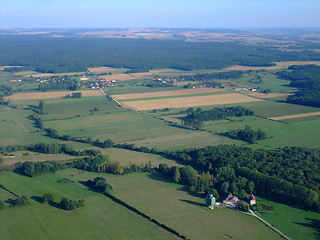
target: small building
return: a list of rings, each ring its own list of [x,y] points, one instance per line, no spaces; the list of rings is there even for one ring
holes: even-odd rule
[[[213,209],[216,203],[216,201],[215,197],[211,194],[207,194],[207,196],[205,198],[205,203],[208,208]]]
[[[254,195],[252,194],[250,194],[249,201],[249,205],[256,205],[256,200]]]

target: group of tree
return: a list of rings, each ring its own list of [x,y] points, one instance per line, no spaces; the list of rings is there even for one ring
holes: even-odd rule
[[[201,129],[203,125],[203,121],[217,120],[221,119],[225,119],[228,117],[236,116],[237,117],[252,115],[254,114],[254,112],[244,107],[240,106],[237,106],[233,107],[215,107],[211,110],[207,110],[203,111],[199,107],[195,112],[193,108],[189,108],[184,112],[188,114],[186,116],[182,118],[182,123],[187,126],[190,126],[196,128]]]
[[[256,131],[251,128],[251,127],[247,125],[246,124],[245,129],[241,129],[231,130],[220,134],[220,135],[228,137],[234,139],[245,141],[251,144],[255,143],[258,140],[262,140],[267,138],[267,136],[265,132],[261,131],[260,127],[257,131]]]
[[[66,95],[65,98],[81,98],[82,97],[82,93],[80,92],[73,92],[71,95],[69,94]]]
[[[13,87],[11,86],[4,85],[0,85],[0,97],[2,97],[12,95],[13,91]]]
[[[2,56],[0,60],[0,65],[4,66],[9,65],[16,65],[25,66],[38,72],[52,73],[63,72],[80,72],[87,71],[88,67],[101,66],[105,66],[121,68],[123,67],[138,70],[144,70],[168,68],[175,68],[183,70],[208,69],[219,69],[237,64],[253,66],[273,66],[272,62],[285,61],[312,61],[320,60],[320,54],[313,51],[308,51],[292,52],[276,50],[273,48],[261,46],[252,46],[231,42],[188,42],[180,40],[173,41],[169,40],[127,39],[87,38],[70,37],[66,38],[54,38],[46,36],[29,36],[7,35],[2,36],[0,50]],[[46,84],[42,84],[41,88],[47,89]]]
[[[84,207],[85,203],[84,204],[84,200],[70,200],[64,197],[64,198],[61,199],[60,204],[59,202],[60,208],[62,208],[64,210],[71,211],[69,210],[74,210],[81,207]]]
[[[88,180],[86,183],[88,186],[92,188],[101,193],[106,194],[110,194],[114,191],[113,190],[112,186],[108,183],[106,179],[102,177],[97,177],[92,180]]]
[[[29,205],[30,203],[28,198],[24,195],[20,197],[18,197],[12,201],[12,205],[13,207],[18,206],[18,207],[25,206]]]
[[[288,68],[288,70],[279,72],[277,74],[280,78],[285,79],[291,81],[290,86],[298,88],[298,91],[293,95],[288,96],[287,101],[289,103],[304,105],[315,107],[320,107],[320,66],[314,65],[293,65]]]

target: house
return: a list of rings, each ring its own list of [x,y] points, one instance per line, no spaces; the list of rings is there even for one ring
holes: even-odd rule
[[[255,205],[256,204],[256,200],[254,195],[252,194],[250,194],[249,201],[249,205]]]
[[[234,204],[240,201],[238,197],[234,196],[231,192],[223,202],[225,202],[227,204]]]

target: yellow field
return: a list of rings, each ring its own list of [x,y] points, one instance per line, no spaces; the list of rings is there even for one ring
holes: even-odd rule
[[[147,93],[141,93],[129,94],[113,95],[112,97],[118,100],[127,99],[146,98],[158,97],[171,96],[175,96],[191,94],[205,93],[212,92],[220,92],[225,91],[224,89],[206,88],[197,88],[193,89],[178,90],[170,91],[153,92]]]
[[[312,116],[316,116],[320,115],[320,112],[314,112],[310,113],[300,114],[290,115],[277,117],[271,118],[268,119],[275,120],[282,120],[296,118],[307,117]]]
[[[82,97],[97,96],[103,96],[104,94],[99,90],[91,90],[89,91],[73,91],[53,92],[49,92],[31,93],[27,93],[15,94],[10,96],[4,97],[5,99],[14,101],[15,100],[28,100],[41,99],[45,99],[60,98],[64,97],[68,94],[72,95],[73,92],[80,92],[82,93]]]
[[[199,106],[215,105],[226,104],[239,103],[248,102],[263,101],[263,100],[244,95],[237,93],[231,93],[229,94],[212,95],[204,96],[188,97],[174,98],[162,99],[150,100],[140,101],[122,102],[122,104],[130,108],[138,110],[150,110],[154,109],[173,108],[179,108]]]

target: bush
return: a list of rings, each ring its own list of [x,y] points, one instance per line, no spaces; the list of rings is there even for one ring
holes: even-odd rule
[[[50,193],[47,193],[43,195],[42,198],[42,203],[50,203],[54,201],[54,195]]]

